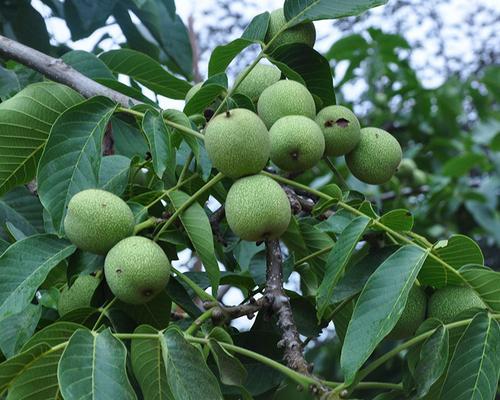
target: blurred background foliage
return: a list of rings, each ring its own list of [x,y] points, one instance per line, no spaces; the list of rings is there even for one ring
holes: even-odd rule
[[[400,0],[360,16],[320,24],[318,47],[330,62],[334,76],[338,103],[354,108],[364,126],[380,126],[395,135],[403,147],[405,157],[414,161],[419,172],[399,175],[381,187],[365,185],[349,176],[350,187],[366,194],[381,212],[399,208],[409,209],[415,215],[415,231],[425,236],[432,242],[460,233],[473,237],[480,244],[485,256],[485,265],[500,270],[500,39],[500,8],[488,0],[471,2],[463,16],[450,24],[445,15],[461,6],[462,0],[443,0],[438,5],[422,0]],[[79,40],[91,38],[90,50],[96,54],[114,47],[127,47],[146,53],[163,64],[171,71],[189,80],[203,81],[210,50],[238,36],[252,17],[273,2],[214,0],[199,5],[199,10],[183,20],[177,15],[174,0],[65,0],[0,0],[0,33],[54,56],[60,56],[75,47]],[[339,340],[330,329],[321,338],[310,340],[308,356],[314,362],[316,372],[328,379],[337,379]],[[28,84],[43,79],[40,75],[21,65],[4,64],[0,68],[0,99],[5,100]],[[242,334],[239,340],[247,340],[246,347],[263,350],[263,355],[275,349],[274,324],[258,320],[252,328],[254,341]],[[322,163],[296,179],[317,187],[331,181],[333,176],[328,168]],[[396,358],[377,371],[373,379],[387,380],[392,375],[395,382],[403,373],[401,359]],[[265,391],[272,387],[277,377],[263,366],[260,370],[259,395],[266,399]],[[72,37],[62,43],[47,22],[50,18],[65,22]],[[284,386],[275,395],[275,399],[308,398],[308,393],[299,394]],[[234,64],[232,73],[239,71],[250,59],[255,49],[250,48]],[[343,158],[334,161],[344,175],[348,175]],[[297,317],[307,320],[308,310],[306,306]],[[327,340],[332,346],[315,346]],[[378,351],[385,351],[383,344]]]

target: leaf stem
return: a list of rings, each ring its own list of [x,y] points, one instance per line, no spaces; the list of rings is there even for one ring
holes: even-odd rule
[[[241,83],[251,71],[258,63],[264,56],[264,50],[262,50],[257,56],[255,60],[244,70],[242,72],[237,78],[233,85],[227,92],[220,104],[214,113],[213,118],[221,112],[226,104],[228,99],[232,96]]]
[[[197,198],[211,188],[225,176],[220,172],[210,180],[196,192],[184,203],[174,212],[160,229],[158,233],[154,236],[154,241],[157,241],[162,233],[175,221],[175,219],[197,200]]]
[[[324,248],[314,252],[298,260],[294,263],[294,267],[298,266],[314,258],[324,254],[328,252],[332,249],[334,245],[331,245]]]
[[[153,217],[151,217],[140,223],[135,225],[133,234],[136,235],[143,230],[154,226],[157,222],[157,218]]]
[[[231,344],[223,342],[218,342],[220,346],[229,351],[251,358],[271,367],[279,371],[286,376],[298,383],[305,388],[309,387],[309,385],[316,385],[320,382],[313,378],[305,376],[293,370],[278,362],[253,351]],[[207,344],[209,343],[209,339],[190,336],[186,336],[186,340],[194,343]],[[338,383],[330,382],[331,385],[338,385]]]
[[[345,191],[349,190],[349,186],[347,184],[345,180],[331,160],[326,156],[325,155],[324,160],[326,164],[332,172],[336,178],[340,187],[343,191]]]
[[[164,197],[168,196],[169,193],[178,189],[190,181],[198,177],[199,175],[198,173],[194,173],[194,174],[187,178],[183,181],[172,187],[163,191],[161,195],[144,207],[148,209],[159,201],[163,199]]]
[[[165,124],[184,133],[198,138],[199,139],[204,140],[204,135],[198,132],[183,125],[175,123],[165,118],[164,119]],[[134,110],[124,107],[117,107],[116,110],[117,112],[126,113],[134,116],[138,118],[143,118],[145,113],[138,111]]]
[[[230,90],[226,94],[218,108],[216,110],[212,118],[220,113],[227,102],[228,98],[232,96],[241,83],[248,75],[259,62],[263,58],[267,55],[265,53],[280,34],[286,30],[291,24],[295,17],[282,26],[280,30],[269,40],[267,44],[263,44],[262,48],[256,58],[237,78]]]
[[[194,157],[194,156],[193,152],[190,152],[185,162],[178,179],[178,183],[182,181],[189,168],[190,165]]]
[[[203,301],[217,302],[217,299],[213,296],[204,291],[204,290],[187,276],[173,267],[171,267],[172,271],[176,274],[176,276],[180,279],[194,291],[199,298]]]
[[[370,218],[373,225],[377,226],[394,237],[407,244],[415,246],[427,251],[429,256],[444,267],[448,271],[466,283],[464,279],[459,272],[433,252],[432,246],[426,246],[423,244],[416,243],[410,239],[380,222],[379,220],[366,215],[364,213],[342,201],[336,201],[338,206],[359,216],[366,216]],[[320,191],[311,188],[305,185],[283,177],[262,170],[260,173],[282,183],[308,192],[320,198],[330,201],[336,200],[334,198]]]
[[[201,314],[188,328],[185,332],[186,335],[188,335],[192,336],[201,326],[204,322],[211,318],[214,308],[210,308],[210,309]]]
[[[414,337],[399,345],[375,360],[366,367],[358,372],[355,381],[352,385],[360,385],[359,381],[360,381],[391,358],[403,351],[423,341],[432,335],[438,328],[437,327]],[[468,325],[472,320],[472,318],[457,321],[443,325],[448,329],[452,329]],[[334,392],[339,392],[343,389],[347,388],[348,385],[344,383],[334,390]],[[500,314],[492,314],[490,318],[496,319],[500,319]]]
[[[92,329],[92,331],[95,331],[99,326],[103,318],[106,316],[107,312],[112,305],[117,301],[117,298],[115,297],[103,308],[102,308],[99,316],[94,325]]]

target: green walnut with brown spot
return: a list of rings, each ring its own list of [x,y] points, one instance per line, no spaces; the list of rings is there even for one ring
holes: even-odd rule
[[[360,124],[354,113],[346,107],[338,105],[333,105],[323,109],[316,115],[316,122],[321,128],[324,135],[325,143],[325,155],[330,156],[341,156],[350,152],[356,147],[360,140]]]
[[[113,294],[120,300],[126,303],[133,304],[142,304],[148,302],[164,289],[169,281],[171,265],[167,257],[160,246],[148,238],[137,236],[132,236],[121,241],[110,250],[105,259],[105,267],[104,269],[106,280]]]

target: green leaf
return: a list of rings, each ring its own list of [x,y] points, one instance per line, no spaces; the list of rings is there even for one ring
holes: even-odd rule
[[[173,137],[175,138],[178,137],[186,142],[193,153],[198,164],[203,166],[200,149],[200,144],[198,140],[194,137],[190,135],[186,134],[179,130],[168,126],[169,131],[173,132]],[[167,120],[191,129],[192,128],[190,120],[187,115],[180,111],[173,109],[167,109],[162,111],[163,117]],[[174,170],[176,163],[175,159],[171,160],[172,170]],[[173,142],[174,143],[176,142],[174,138]]]
[[[0,320],[0,348],[2,352],[7,358],[11,357],[18,352],[21,348],[29,339],[33,334],[39,321],[41,316],[42,308],[40,305],[28,304],[28,306],[22,311],[4,319]]]
[[[450,237],[450,239],[439,241],[434,244],[432,252],[453,268],[457,270],[463,266],[469,264],[477,264],[481,265],[485,262],[480,248],[476,242],[466,236],[457,234]],[[437,287],[443,287],[449,284],[459,285],[463,283],[462,279],[456,274],[454,274],[433,258],[428,257],[419,276],[419,280],[423,283]]]
[[[11,70],[4,68],[0,66],[0,99],[3,101],[7,100],[10,97],[21,90],[20,82],[15,72]]]
[[[410,290],[427,256],[427,252],[420,248],[412,245],[408,245],[401,248],[385,260],[369,278],[361,293],[354,309],[353,315],[348,327],[341,355],[341,365],[347,384],[352,383],[358,370],[368,358],[378,344],[395,326],[403,311]]]
[[[268,28],[270,16],[270,12],[266,12],[256,15],[246,28],[242,35],[242,38],[253,41],[264,42],[265,38]]]
[[[165,329],[168,325],[170,321],[170,312],[167,311],[171,309],[172,301],[165,291],[162,291],[150,301],[144,304],[138,305],[134,305],[122,303],[118,303],[118,307],[127,313],[131,317],[132,317],[137,324],[143,324],[150,325],[157,329]]]
[[[166,71],[157,61],[146,55],[130,49],[120,49],[118,50],[113,50],[103,53],[99,57],[113,72],[127,75],[146,87],[158,94],[173,99],[184,99],[187,92],[192,86],[184,80],[178,78]]]
[[[36,394],[36,400],[60,399],[60,395],[57,377],[57,373],[58,363],[67,342],[76,329],[84,328],[80,325],[66,322],[57,322],[43,329],[35,334],[24,346],[22,351],[26,353],[31,352],[33,348],[45,349],[30,361],[29,366],[10,376],[6,383],[0,376],[0,389],[4,383],[9,385],[9,392],[8,399],[33,399]]]
[[[112,156],[103,157],[101,162],[98,185],[102,189],[111,192],[120,197],[125,191],[128,181],[131,161],[129,158],[119,155],[110,155]]]
[[[208,344],[218,368],[221,382],[226,385],[236,386],[240,386],[245,383],[247,376],[246,370],[241,362],[236,358],[225,350],[216,340],[210,339]]]
[[[465,175],[468,171],[481,162],[485,159],[484,155],[480,154],[468,153],[451,159],[445,163],[442,170],[442,174],[446,176],[455,177],[459,177]]]
[[[423,345],[420,352],[420,357],[415,369],[415,373],[417,390],[417,398],[421,398],[426,395],[433,384],[438,380],[445,370],[448,360],[449,334],[447,329],[442,324],[426,341]]]
[[[298,260],[315,252],[328,248],[332,248],[334,242],[328,234],[319,230],[317,227],[303,220],[298,221],[293,215],[290,224],[286,232],[283,234],[282,239],[290,250],[294,252],[295,259]],[[318,275],[322,276],[327,257],[327,253],[323,254],[323,255],[312,258],[307,261]]]
[[[38,192],[42,203],[49,213],[57,233],[61,235],[63,231],[63,222],[68,201],[77,193],[85,189],[98,187],[98,177],[101,161],[101,151],[104,132],[116,106],[111,100],[103,97],[94,97],[79,104],[65,111],[53,126],[39,165],[37,174]]]
[[[389,211],[380,217],[379,221],[386,226],[396,231],[410,231],[413,227],[414,219],[412,214],[408,210],[402,209],[397,209]],[[379,229],[375,225],[373,229]]]
[[[212,53],[209,62],[208,69],[209,77],[225,71],[234,58],[246,48],[254,43],[254,41],[248,39],[242,38],[238,38],[225,45],[220,45],[215,48]]]
[[[357,243],[358,243],[371,220],[367,217],[363,216],[359,216],[352,221],[342,232],[338,237],[337,241],[334,246],[328,257],[325,268],[326,268],[325,275],[320,285],[316,296],[317,306],[317,315],[319,321],[324,315],[327,308],[331,303],[331,298],[338,282],[343,274]]]
[[[106,21],[111,13],[117,0],[109,0],[97,2],[92,2],[73,0],[68,0],[64,2],[64,12],[67,23],[71,31],[71,36],[74,41],[90,36],[95,30],[105,25]]]
[[[162,51],[160,54],[162,62],[165,62],[174,72],[178,72],[187,77],[191,76],[193,67],[192,50],[188,32],[182,20],[175,12],[175,2],[172,0],[133,0],[136,6],[131,8],[135,15],[138,16],[149,32],[154,38]],[[141,46],[138,50],[143,51]]]
[[[122,399],[136,399],[136,396],[128,379],[126,369],[126,359],[127,351],[123,343],[114,337],[109,328],[97,334],[85,329],[77,330],[72,336],[59,362],[58,371],[58,379],[61,392],[63,397],[69,399],[109,399],[113,398]]]
[[[43,234],[29,237],[13,244],[0,256],[0,320],[24,310],[31,301],[37,289],[44,281],[51,270],[60,262],[71,255],[77,248],[67,241],[58,239],[54,235]]]
[[[154,339],[140,338],[133,338],[131,345],[131,356],[132,368],[140,386],[145,399],[152,400],[164,400],[162,399],[175,400],[168,385],[166,376],[165,365],[162,358],[162,352],[159,337]],[[141,325],[135,329],[134,334],[159,334],[157,330],[147,325]]]
[[[115,148],[115,152],[131,159],[135,156],[138,156],[144,159],[148,150],[148,144],[146,139],[136,127],[118,118],[114,117],[111,120]]]
[[[115,79],[115,77],[105,63],[93,54],[82,50],[74,50],[66,53],[61,57],[64,62],[86,76],[94,80],[101,78],[108,79]]]
[[[322,102],[322,107],[334,104],[336,101],[333,82],[331,69],[327,60],[318,52],[306,44],[293,43],[280,46],[271,53],[269,60],[282,70],[285,75],[291,79],[297,80],[296,77],[297,73],[301,77],[306,86],[312,94],[318,97]],[[283,69],[283,63],[287,67]]]
[[[176,328],[169,328],[160,338],[161,348],[167,376],[167,380],[173,395],[176,400],[188,400],[211,399],[215,400],[223,398],[217,381],[215,377],[208,367],[200,351],[185,340],[181,333]]]
[[[161,179],[167,167],[167,163],[175,156],[174,149],[172,145],[170,136],[162,116],[159,112],[153,110],[149,110],[145,113],[142,124],[142,127],[148,141],[153,163],[153,168],[157,176]]]
[[[209,77],[225,71],[233,59],[243,50],[254,43],[263,42],[268,28],[270,15],[267,11],[254,17],[243,33],[241,38],[236,39],[225,45],[217,46],[212,53],[209,61],[208,70]]]
[[[500,371],[500,329],[497,322],[485,313],[480,313],[474,317],[459,340],[449,366],[440,399],[445,400],[478,400],[495,398]]]
[[[212,287],[212,293],[217,293],[218,286],[220,278],[220,272],[217,260],[215,256],[215,252],[211,226],[208,218],[203,208],[199,203],[195,202],[183,212],[180,216],[181,221],[193,245],[196,252],[200,258],[208,274]],[[190,196],[183,192],[179,191],[172,191],[169,196],[175,209],[177,209],[189,200]]]
[[[35,362],[41,357],[47,353],[51,348],[47,343],[40,343],[27,350],[7,360],[0,364],[0,395],[4,393],[4,392],[13,381]]]
[[[387,3],[387,0],[338,0],[334,2],[327,0],[286,0],[284,4],[284,12],[286,20],[290,21],[293,17],[292,26],[305,21],[312,21],[326,19],[335,19],[350,16],[359,15],[371,8],[382,5]]]
[[[38,197],[25,187],[23,186],[19,186],[10,191],[1,198],[0,202],[2,202],[13,210],[36,230],[35,232],[44,232],[43,212],[43,208]],[[16,222],[12,221],[18,228],[23,228]],[[26,230],[22,229],[24,233]],[[1,222],[1,216],[0,218],[0,224]]]
[[[475,290],[492,311],[496,312],[500,312],[500,272],[494,271],[492,269],[479,265],[467,265],[459,269],[460,273],[469,286]]]
[[[339,303],[358,294],[362,289],[370,276],[383,261],[395,251],[393,247],[389,246],[381,249],[375,249],[371,251],[360,261],[349,268],[343,277],[336,286],[331,300],[331,304]]]
[[[183,110],[186,115],[190,116],[194,114],[201,113],[209,106],[222,94],[227,90],[224,86],[217,84],[206,84],[201,87],[191,98],[186,104]]]
[[[35,177],[36,169],[39,160],[50,130],[54,122],[62,112],[80,102],[82,98],[79,94],[66,86],[50,82],[44,82],[30,85],[10,99],[0,104],[0,196],[15,186],[29,182]]]

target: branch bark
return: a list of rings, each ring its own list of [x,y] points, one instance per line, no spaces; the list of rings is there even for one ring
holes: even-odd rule
[[[142,103],[137,100],[111,89],[85,76],[65,63],[60,59],[56,59],[27,46],[0,35],[0,55],[5,58],[14,60],[37,71],[52,80],[66,85],[72,88],[87,98],[99,95],[107,97],[125,107]]]
[[[289,367],[305,375],[310,375],[311,370],[311,366],[305,359],[303,353],[303,346],[296,326],[294,321],[289,298],[285,293],[283,287],[282,257],[279,240],[268,240],[266,243],[266,258],[267,262],[266,285],[266,294],[272,301],[272,308],[278,318],[278,325],[282,331],[282,339],[279,344],[284,348],[284,360]]]

